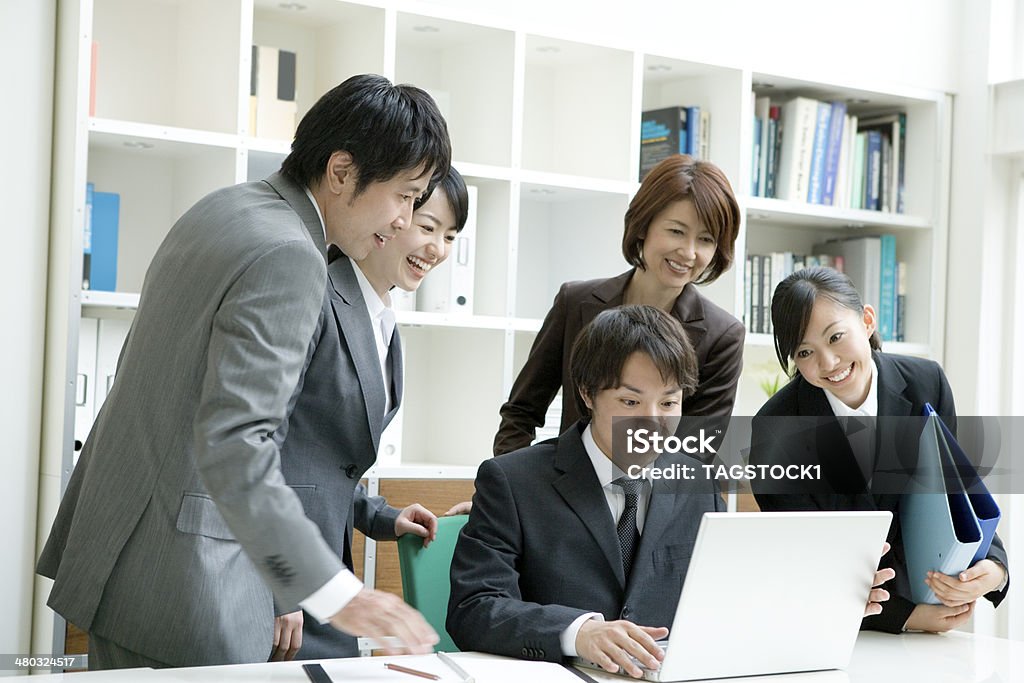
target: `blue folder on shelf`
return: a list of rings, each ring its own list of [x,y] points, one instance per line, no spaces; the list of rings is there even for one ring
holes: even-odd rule
[[[952,434],[932,407],[926,403],[925,411],[926,423],[921,435],[917,470],[900,504],[900,520],[913,601],[917,603],[940,604],[938,599],[924,581],[927,571],[936,571],[949,575],[956,575],[987,555],[1001,515],[999,509],[975,468]]]

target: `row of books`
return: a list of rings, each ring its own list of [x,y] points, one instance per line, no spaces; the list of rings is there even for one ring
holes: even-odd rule
[[[677,153],[686,154],[703,159],[709,159],[710,123],[710,113],[698,106],[674,106],[660,109],[644,111],[642,115],[641,128],[639,177],[641,181],[651,169],[667,157]]]
[[[846,103],[839,101],[827,102],[805,97],[795,97],[781,105],[752,93],[754,113],[754,143],[751,193],[756,196],[848,208],[904,213],[906,115],[902,112],[870,117],[859,117],[848,113]]]
[[[253,45],[251,49],[251,71],[249,113],[249,133],[256,137],[291,141],[294,136],[297,112],[296,91],[296,53],[271,47]]]
[[[788,252],[775,252],[763,255],[751,254],[747,256],[744,277],[745,304],[744,309],[745,323],[749,332],[769,334],[773,332],[771,317],[771,300],[776,287],[785,277],[802,268],[816,266],[830,267],[846,274],[861,294],[864,303],[872,306],[876,310],[878,332],[883,341],[904,341],[907,285],[907,264],[896,260],[895,236],[881,235],[827,241],[814,247],[815,255],[805,255]]]
[[[93,183],[87,183],[83,238],[83,275],[82,290],[116,291],[120,197],[118,193],[96,191]]]

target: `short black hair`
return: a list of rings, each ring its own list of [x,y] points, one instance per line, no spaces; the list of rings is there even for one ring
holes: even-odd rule
[[[448,172],[439,182],[434,190],[442,191],[455,218],[455,226],[456,232],[461,232],[467,223],[469,210],[469,198],[466,184],[462,176],[454,167],[450,167]],[[425,199],[415,207],[418,208],[427,200]]]
[[[776,288],[772,299],[771,314],[774,331],[774,344],[777,357],[785,372],[790,373],[790,362],[802,342],[815,302],[819,296],[825,297],[839,305],[860,314],[864,313],[864,304],[859,293],[848,276],[830,267],[814,266],[796,271],[784,279]],[[868,340],[872,349],[881,351],[881,341],[876,329]]]
[[[570,376],[576,389],[575,399],[581,415],[590,416],[590,412],[581,395],[592,397],[598,392],[620,386],[622,369],[626,361],[633,353],[642,352],[650,358],[666,382],[678,382],[685,400],[696,392],[698,380],[698,367],[696,354],[680,322],[660,309],[645,305],[628,305],[602,311],[579,333],[574,343],[570,358]]]
[[[322,178],[331,155],[339,150],[350,153],[358,171],[356,193],[361,193],[370,183],[390,180],[400,172],[423,166],[432,172],[430,189],[448,172],[451,158],[451,146],[446,124],[433,99],[422,89],[409,85],[394,85],[382,76],[366,74],[351,77],[324,94],[303,117],[296,130],[290,153],[282,163],[281,172],[299,185],[310,187]]]

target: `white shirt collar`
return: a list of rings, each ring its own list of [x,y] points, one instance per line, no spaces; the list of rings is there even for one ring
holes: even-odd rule
[[[604,489],[617,479],[626,475],[614,463],[611,459],[604,454],[594,439],[591,425],[588,423],[581,436],[584,447],[589,457],[600,484]]]
[[[368,312],[372,320],[378,321],[383,313],[387,305],[376,292],[362,271],[357,262],[352,262],[354,272]]]
[[[850,407],[826,389],[825,394],[834,414],[838,417],[875,417],[878,413],[878,371],[873,358],[870,364],[871,372],[869,391],[862,405],[855,409]]]
[[[305,194],[311,202],[317,214],[321,228],[324,234],[325,242],[327,241],[325,225],[324,219],[318,204],[314,196],[308,187],[304,187]]]

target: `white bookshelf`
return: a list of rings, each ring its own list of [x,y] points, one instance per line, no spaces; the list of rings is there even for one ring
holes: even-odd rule
[[[55,219],[66,223],[73,270],[80,250],[85,182],[121,196],[117,292],[79,292],[73,271],[68,350],[69,374],[77,367],[78,322],[135,308],[146,266],[169,227],[195,200],[218,187],[268,176],[288,153],[289,141],[253,137],[247,126],[251,44],[266,45],[296,51],[298,117],[323,93],[350,75],[372,71],[426,88],[435,95],[449,122],[456,165],[479,192],[474,316],[401,313],[398,318],[405,343],[407,383],[401,463],[469,467],[489,456],[499,410],[559,286],[563,281],[613,276],[628,268],[621,254],[623,215],[638,184],[640,112],[649,108],[695,104],[711,113],[710,155],[731,180],[745,212],[733,268],[704,290],[712,300],[742,318],[745,254],[805,250],[831,236],[890,233],[897,235],[898,258],[910,264],[912,310],[907,314],[908,342],[887,349],[942,358],[945,298],[950,102],[944,93],[868,82],[822,83],[702,59],[686,47],[649,53],[641,45],[589,43],[576,34],[548,35],[523,24],[406,0],[302,0],[303,11],[285,9],[275,0],[78,0],[78,50],[61,55],[61,67],[75,85],[63,89],[57,153],[65,169],[55,181]],[[906,214],[894,214],[816,206],[750,196],[752,90],[780,102],[793,95],[846,100],[858,113],[907,112]],[[98,41],[96,117],[88,116],[89,47]],[[746,412],[764,400],[744,382],[737,411]],[[770,351],[770,337],[750,334],[748,352]],[[1019,98],[1019,82],[998,89],[1000,98]],[[64,416],[70,430],[76,423],[69,395]]]

